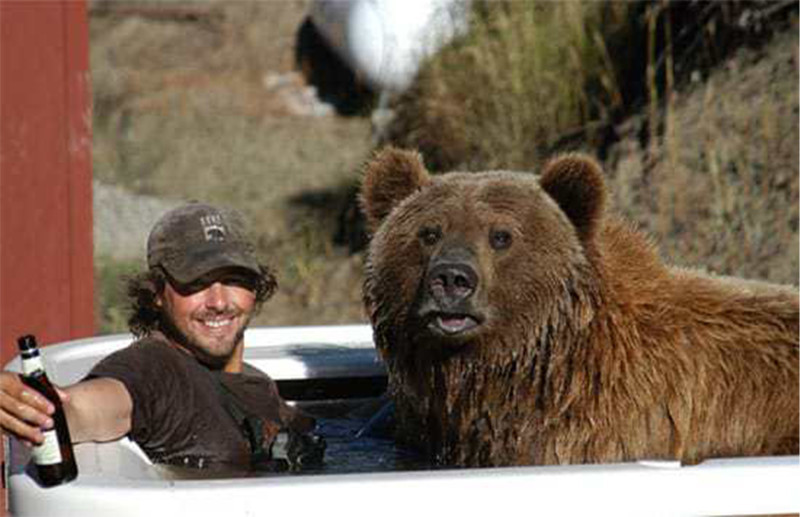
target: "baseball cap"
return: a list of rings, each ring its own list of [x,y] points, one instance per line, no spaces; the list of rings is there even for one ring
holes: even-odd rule
[[[188,284],[206,274],[219,268],[232,267],[244,268],[258,275],[260,270],[254,251],[254,246],[248,238],[243,218],[238,212],[198,202],[191,202],[166,213],[156,222],[148,238],[147,247],[147,261],[149,269],[160,266],[175,280],[182,284]]]

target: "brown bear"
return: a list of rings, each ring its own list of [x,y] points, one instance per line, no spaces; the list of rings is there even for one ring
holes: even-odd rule
[[[376,346],[387,366],[391,394],[395,401],[398,439],[423,449],[440,465],[465,466],[622,462],[643,459],[675,459],[691,465],[707,457],[798,454],[798,345],[799,297],[796,288],[718,276],[663,264],[650,241],[625,221],[605,214],[606,188],[601,168],[588,157],[574,154],[554,158],[540,174],[500,172],[429,174],[416,152],[385,148],[366,165],[360,199],[372,236],[365,269],[364,300],[373,327]]]

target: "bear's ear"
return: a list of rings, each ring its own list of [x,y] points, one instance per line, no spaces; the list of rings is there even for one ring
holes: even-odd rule
[[[606,192],[602,169],[595,161],[587,156],[579,154],[567,154],[553,159],[547,163],[541,176],[540,183],[541,187],[553,198],[575,227],[581,239],[586,242],[592,239],[602,217],[605,203]]]
[[[430,183],[430,176],[423,163],[421,156],[417,152],[399,149],[389,146],[377,152],[366,165],[360,193],[360,201],[362,210],[366,217],[370,231],[374,232],[383,220],[397,204],[421,187]]]

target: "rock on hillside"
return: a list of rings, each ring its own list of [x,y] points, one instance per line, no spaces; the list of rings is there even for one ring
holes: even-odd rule
[[[179,204],[178,202],[148,196],[134,195],[122,187],[107,185],[95,180],[93,184],[94,238],[94,250],[95,258],[103,257],[118,260],[139,260],[144,263],[147,236],[151,227],[162,214]]]

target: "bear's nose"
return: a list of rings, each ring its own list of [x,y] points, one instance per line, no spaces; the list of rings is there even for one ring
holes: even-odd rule
[[[466,264],[460,263],[440,263],[431,268],[428,277],[428,288],[430,293],[439,303],[445,307],[455,304],[471,296],[478,284],[478,277],[473,268]]]

